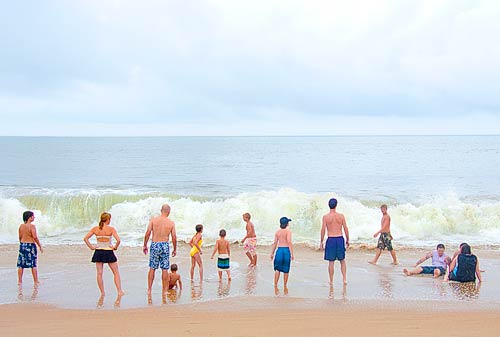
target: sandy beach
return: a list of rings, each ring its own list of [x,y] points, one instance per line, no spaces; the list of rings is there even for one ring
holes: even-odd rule
[[[322,252],[299,246],[291,270],[288,295],[274,295],[272,283],[273,274],[268,247],[259,247],[260,262],[256,269],[248,268],[240,246],[234,245],[232,262],[233,282],[218,281],[214,261],[208,259],[210,248],[206,248],[204,258],[206,277],[203,283],[188,281],[189,264],[186,245],[181,244],[178,257],[172,260],[179,265],[184,284],[184,291],[170,292],[166,299],[162,300],[159,278],[155,282],[152,303],[147,302],[146,288],[147,256],[142,255],[139,247],[121,247],[118,254],[125,296],[117,298],[110,270],[105,271],[106,297],[100,298],[95,281],[94,265],[90,261],[90,251],[82,245],[48,246],[39,259],[39,271],[42,284],[34,289],[29,271],[25,274],[23,288],[16,286],[16,270],[14,266],[17,249],[16,245],[2,245],[0,259],[0,319],[3,336],[26,336],[33,332],[25,327],[18,332],[20,324],[30,317],[42,336],[83,336],[97,331],[101,334],[158,336],[167,334],[177,336],[275,336],[279,333],[296,336],[344,334],[350,336],[442,336],[444,331],[446,336],[495,336],[500,326],[500,294],[493,281],[499,278],[498,271],[499,251],[482,249],[476,252],[485,271],[483,284],[465,286],[423,276],[405,277],[400,271],[424,253],[426,249],[410,249],[398,251],[400,266],[391,266],[389,254],[384,254],[376,267],[367,263],[374,250],[363,248],[350,249],[347,256],[349,284],[344,288],[340,281],[340,273],[336,274],[334,286],[329,288]]]

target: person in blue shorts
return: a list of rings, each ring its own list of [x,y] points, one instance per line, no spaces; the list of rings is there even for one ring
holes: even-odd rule
[[[329,273],[330,285],[333,285],[334,267],[334,261],[337,260],[340,262],[342,275],[343,275],[343,283],[347,285],[345,254],[346,249],[349,245],[349,233],[345,218],[343,214],[337,212],[336,209],[338,203],[336,199],[332,197],[329,201],[330,212],[323,216],[322,223],[320,243],[320,249],[324,249],[324,259],[330,262],[328,268]],[[327,231],[328,237],[325,248],[323,245],[325,234]],[[345,241],[344,239],[344,235],[345,233]]]
[[[278,282],[280,277],[280,273],[284,273],[284,293],[287,294],[288,290],[287,285],[291,261],[294,260],[292,241],[292,233],[288,227],[290,221],[293,221],[285,216],[280,219],[280,229],[276,232],[274,242],[272,246],[271,261],[274,257],[274,266],[275,274],[274,281],[275,293],[279,295]]]

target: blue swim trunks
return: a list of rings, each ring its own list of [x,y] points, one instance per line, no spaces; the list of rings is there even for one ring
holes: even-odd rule
[[[440,271],[440,275],[444,275],[446,273],[446,269],[444,267],[438,266],[422,266],[422,274],[434,274],[434,270],[437,269],[441,270]]]
[[[17,263],[17,268],[36,268],[37,266],[37,248],[35,243],[20,243],[19,252]]]
[[[341,261],[345,259],[345,250],[346,252],[344,239],[343,235],[338,237],[328,237],[326,243],[324,256],[324,260],[333,261],[337,260]]]
[[[160,268],[163,270],[168,270],[170,267],[169,256],[170,258],[169,246],[169,242],[152,242],[150,248],[150,254],[149,267],[156,270],[156,269]]]
[[[275,271],[279,271],[285,273],[289,273],[291,260],[291,256],[290,249],[287,247],[279,247],[276,252],[274,260],[274,269]]]

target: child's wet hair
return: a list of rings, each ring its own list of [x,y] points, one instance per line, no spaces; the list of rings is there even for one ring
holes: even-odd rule
[[[219,232],[219,236],[221,237],[225,237],[226,235],[226,230],[225,229],[221,229]]]
[[[177,264],[172,264],[170,269],[172,270],[170,271],[177,271],[178,269],[178,268]]]
[[[201,224],[197,224],[199,225],[196,225],[195,229],[197,233],[200,233],[203,229],[203,225]]]

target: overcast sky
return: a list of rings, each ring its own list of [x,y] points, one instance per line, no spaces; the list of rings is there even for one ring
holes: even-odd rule
[[[84,135],[88,136],[211,135],[467,134],[500,134],[500,2],[495,0],[405,1],[295,1],[291,0],[239,1],[148,1],[63,0],[59,1],[4,1],[0,8],[0,135]]]

